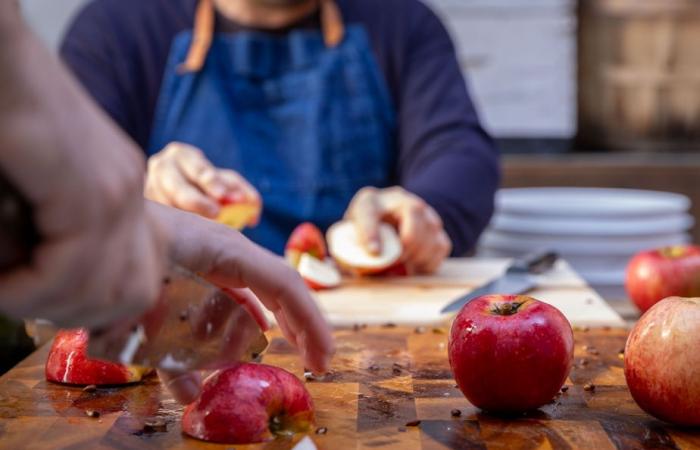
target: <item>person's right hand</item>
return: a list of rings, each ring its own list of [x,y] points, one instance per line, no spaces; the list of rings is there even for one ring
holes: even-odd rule
[[[238,173],[232,170],[215,168],[206,158],[201,150],[188,144],[174,142],[169,144],[162,150],[149,158],[145,194],[148,199],[210,218],[216,218],[220,210],[219,202],[224,198],[233,203],[243,202],[261,204],[261,198],[256,189]]]
[[[73,80],[27,28],[20,17],[16,2],[2,2],[0,25],[0,165],[0,171],[33,207],[34,221],[40,235],[40,242],[33,252],[30,264],[0,274],[0,312],[16,318],[45,318],[62,327],[82,326],[91,327],[138,315],[156,300],[165,264],[165,242],[159,227],[145,210],[143,187],[144,160],[135,145],[119,131],[85,95]]]
[[[171,259],[178,264],[202,276],[212,283],[227,291],[234,300],[248,307],[254,316],[260,317],[257,306],[259,301],[274,314],[278,324],[288,341],[297,348],[306,367],[315,372],[322,373],[327,371],[334,351],[334,345],[330,329],[298,273],[277,256],[251,242],[238,232],[224,225],[187,213],[153,203],[149,207],[167,228],[170,239]],[[162,380],[180,402],[188,403],[198,396],[200,380],[196,372],[160,372]],[[227,326],[228,334],[223,338],[234,346],[229,348],[229,358],[239,356],[243,349],[235,348],[235,342],[242,342],[238,326]],[[226,320],[225,313],[217,312],[211,320]]]

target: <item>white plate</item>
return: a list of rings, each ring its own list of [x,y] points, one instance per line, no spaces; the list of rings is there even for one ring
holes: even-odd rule
[[[666,217],[658,216],[623,218],[612,218],[608,217],[591,219],[578,217],[569,218],[551,217],[520,216],[502,213],[498,213],[494,217],[489,227],[495,231],[527,234],[552,235],[621,236],[631,236],[669,234],[687,231],[694,225],[694,218],[688,214],[673,214]]]
[[[536,250],[551,249],[560,252],[562,256],[573,255],[632,255],[640,251],[672,245],[686,244],[690,242],[690,236],[686,233],[679,233],[646,237],[589,237],[571,236],[567,237],[522,235],[510,233],[503,233],[488,229],[482,236],[479,242],[479,247],[488,250],[497,250],[512,256]]]
[[[504,189],[499,191],[496,199],[497,211],[511,214],[535,216],[584,217],[607,217],[656,216],[683,213],[689,209],[690,201],[686,196],[667,192],[624,189],[590,188],[544,187],[540,188],[526,188]]]

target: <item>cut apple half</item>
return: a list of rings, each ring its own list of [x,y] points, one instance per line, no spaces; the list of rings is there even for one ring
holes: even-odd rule
[[[339,286],[341,282],[341,277],[339,272],[335,266],[328,262],[322,261],[307,253],[303,253],[300,258],[298,267],[298,271],[308,286],[314,290],[330,289]]]
[[[402,253],[402,246],[399,236],[393,227],[388,224],[380,224],[379,231],[381,243],[381,252],[375,255],[366,250],[361,244],[354,224],[349,221],[340,221],[329,228],[327,235],[329,253],[341,266],[361,275],[375,274],[386,270],[398,261]]]

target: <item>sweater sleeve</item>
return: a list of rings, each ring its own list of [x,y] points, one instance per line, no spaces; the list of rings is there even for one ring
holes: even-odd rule
[[[462,255],[471,250],[492,216],[494,196],[499,183],[499,167],[497,151],[492,140],[481,126],[461,73],[451,39],[439,19],[424,5],[417,3],[416,12],[410,19],[406,51],[403,61],[397,98],[399,159],[398,173],[400,184],[426,201],[438,212],[453,243],[453,255]]]
[[[108,115],[131,137],[138,141],[134,117],[130,114],[128,89],[130,83],[123,79],[124,69],[123,49],[114,34],[113,24],[114,18],[110,18],[104,2],[91,2],[78,14],[69,28],[60,48],[61,58],[91,96]]]

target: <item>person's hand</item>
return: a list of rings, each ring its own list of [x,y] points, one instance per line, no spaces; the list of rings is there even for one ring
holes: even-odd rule
[[[397,228],[403,247],[402,259],[410,273],[433,273],[450,253],[452,248],[451,240],[443,228],[442,220],[432,207],[427,204],[424,200],[400,187],[397,186],[383,189],[368,187],[359,190],[351,202],[345,215],[346,219],[352,220],[356,226],[361,242],[369,252],[375,254],[381,251],[381,243],[378,230],[380,222],[390,223]]]
[[[138,315],[156,300],[165,264],[165,248],[161,230],[146,212],[143,191],[144,160],[136,146],[118,130],[88,98],[50,53],[37,40],[22,21],[16,2],[3,2],[0,26],[0,144],[0,172],[33,207],[33,221],[40,235],[40,241],[32,252],[30,264],[10,269],[0,275],[0,312],[16,318],[41,318],[50,320],[60,327],[96,326]]]
[[[162,150],[149,158],[145,195],[149,199],[187,211],[196,213],[208,218],[216,218],[220,210],[220,201],[226,199],[232,203],[244,202],[260,204],[261,198],[257,190],[238,173],[232,170],[215,168],[206,158],[201,150],[188,144],[174,142],[169,144]]]
[[[319,374],[328,370],[330,360],[334,352],[334,345],[330,329],[312,298],[300,276],[280,258],[256,245],[234,230],[224,225],[203,219],[195,215],[151,203],[150,207],[167,226],[170,236],[172,260],[191,271],[198,273],[212,283],[229,292],[235,301],[255,310],[258,300],[273,313],[285,337],[297,347],[306,367]],[[162,379],[178,401],[186,404],[198,396],[200,381],[196,373],[161,372]],[[226,339],[230,342],[243,341],[237,334],[237,327],[232,326]],[[259,312],[252,315],[260,317]]]

